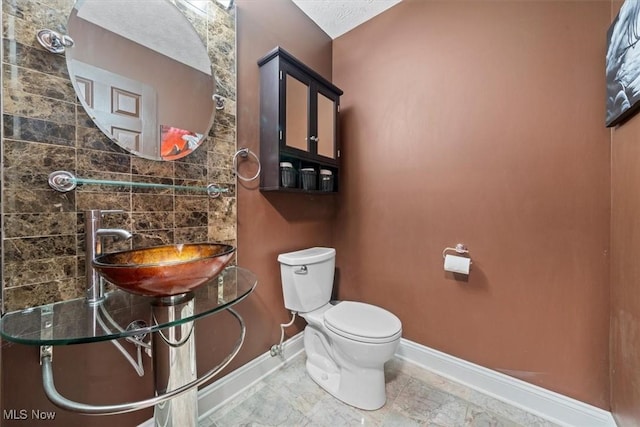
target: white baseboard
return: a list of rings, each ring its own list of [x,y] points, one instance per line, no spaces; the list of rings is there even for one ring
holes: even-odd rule
[[[396,354],[397,357],[419,365],[423,368],[531,413],[563,426],[574,427],[617,427],[611,413],[596,407],[560,394],[458,358],[410,341],[403,338]]]
[[[301,332],[284,342],[284,359],[279,357],[273,357],[267,352],[225,376],[199,391],[198,396],[198,411],[200,420],[210,415],[227,402],[237,396],[247,388],[257,383],[270,374],[279,368],[287,361],[301,353],[304,349],[303,333]]]
[[[616,427],[615,421],[609,412],[537,386],[410,341],[403,338],[397,351],[396,356],[437,374],[560,425],[570,427]],[[286,363],[280,357],[273,357],[267,352],[243,366],[199,391],[198,400],[199,418],[203,419],[213,413],[221,406]],[[291,359],[304,350],[303,334],[299,333],[285,342],[285,360]],[[137,427],[154,427],[152,418]]]

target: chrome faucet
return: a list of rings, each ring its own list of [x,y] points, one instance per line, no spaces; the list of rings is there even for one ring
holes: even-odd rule
[[[110,236],[116,238],[116,240],[128,240],[133,236],[129,231],[122,229],[101,228],[103,215],[113,213],[122,213],[122,210],[105,210],[95,209],[85,211],[85,244],[86,248],[85,252],[86,276],[86,298],[88,303],[92,305],[100,303],[104,298],[104,281],[93,267],[92,262],[95,258],[103,253],[102,237]]]
[[[96,230],[96,237],[114,237],[118,240],[126,240],[131,239],[132,235],[129,231],[122,229],[114,229],[100,228]],[[96,256],[100,254],[96,254]]]

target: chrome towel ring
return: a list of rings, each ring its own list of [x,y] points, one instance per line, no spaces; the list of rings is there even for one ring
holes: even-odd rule
[[[255,180],[260,175],[261,169],[261,165],[259,159],[255,153],[251,152],[249,148],[241,148],[233,155],[233,168],[234,172],[238,178],[242,180],[247,182]],[[241,157],[245,159],[249,157],[249,155],[253,156],[258,165],[258,168],[254,176],[248,178],[241,175],[238,170],[238,157]]]

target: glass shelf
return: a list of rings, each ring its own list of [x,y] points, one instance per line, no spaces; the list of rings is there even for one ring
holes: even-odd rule
[[[76,344],[111,340],[119,338],[133,337],[191,321],[223,310],[239,302],[252,292],[258,282],[256,276],[249,270],[233,266],[226,269],[218,276],[193,292],[195,304],[193,315],[174,321],[168,321],[157,324],[152,320],[152,303],[159,302],[158,298],[134,295],[121,290],[108,292],[104,301],[96,306],[90,306],[84,298],[55,303],[23,310],[6,313],[0,320],[0,335],[6,340],[18,343],[37,346]],[[128,325],[137,320],[143,320],[148,326],[127,329]]]
[[[67,171],[55,171],[49,174],[48,181],[49,185],[55,190],[61,192],[68,192],[75,189],[79,185],[83,184],[92,185],[117,186],[120,187],[126,186],[138,188],[157,188],[164,189],[183,190],[193,192],[206,192],[210,197],[215,198],[221,195],[221,193],[228,193],[230,189],[211,184],[207,185],[206,187],[168,184],[110,180],[83,178],[79,178]]]

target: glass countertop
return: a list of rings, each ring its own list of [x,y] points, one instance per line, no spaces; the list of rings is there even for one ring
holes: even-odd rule
[[[233,266],[226,269],[219,275],[193,292],[194,309],[192,315],[178,320],[162,322],[158,324],[152,320],[152,303],[157,302],[159,298],[139,296],[121,290],[117,290],[106,293],[104,301],[94,306],[89,305],[84,298],[55,303],[4,314],[0,320],[0,335],[6,340],[18,343],[38,346],[76,344],[111,340],[119,338],[133,337],[191,321],[223,310],[239,302],[253,291],[257,283],[257,277],[247,269]],[[131,323],[141,320],[147,324],[141,327],[137,324],[128,328]]]

